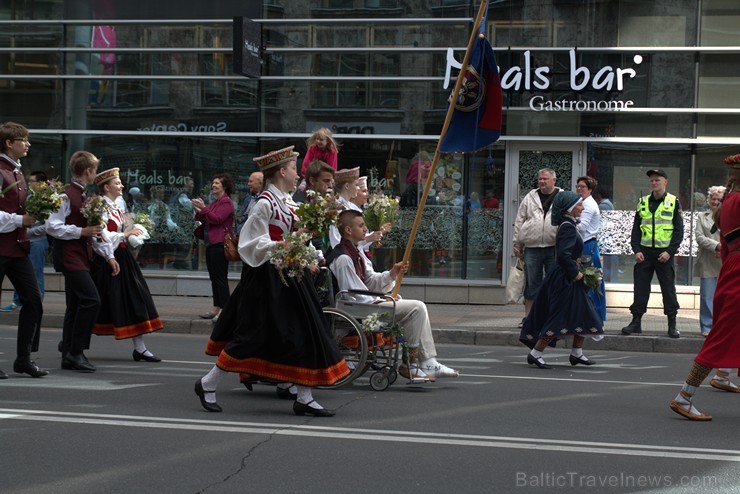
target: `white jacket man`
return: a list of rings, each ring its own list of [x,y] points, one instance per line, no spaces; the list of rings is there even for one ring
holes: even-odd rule
[[[529,314],[534,298],[542,283],[547,272],[554,267],[556,260],[554,247],[557,227],[552,225],[550,219],[550,205],[554,197],[561,189],[555,187],[556,175],[554,170],[546,168],[538,172],[538,188],[531,191],[524,197],[519,207],[514,225],[513,242],[513,251],[515,256],[524,258],[526,274],[526,282],[524,294],[525,306],[525,316]]]

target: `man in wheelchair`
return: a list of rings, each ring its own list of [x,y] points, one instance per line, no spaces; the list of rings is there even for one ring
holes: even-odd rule
[[[362,213],[352,210],[341,211],[336,224],[342,240],[326,259],[337,281],[339,290],[362,290],[385,293],[393,288],[395,278],[401,271],[406,272],[409,263],[396,263],[391,270],[380,273],[375,272],[370,261],[357,246],[360,241],[364,240],[367,232]],[[395,306],[396,319],[402,327],[409,349],[410,363],[409,367],[402,365],[399,369],[399,375],[408,378],[434,379],[444,377],[458,377],[458,372],[436,361],[436,351],[426,305],[418,300],[398,299]],[[357,294],[352,297],[359,301],[376,303],[382,306],[392,306],[392,302],[385,301],[381,298]]]

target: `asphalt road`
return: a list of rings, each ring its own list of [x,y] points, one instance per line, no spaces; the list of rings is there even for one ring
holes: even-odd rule
[[[667,408],[691,364],[692,355],[609,352],[586,353],[600,364],[589,368],[569,366],[566,350],[552,350],[546,356],[553,370],[541,370],[526,365],[524,348],[451,345],[439,345],[440,360],[461,370],[461,378],[412,387],[398,382],[382,393],[371,390],[366,378],[340,390],[317,390],[314,396],[325,406],[338,409],[334,419],[293,416],[290,402],[276,399],[273,386],[259,385],[250,393],[230,375],[222,383],[217,397],[225,413],[205,413],[193,391],[193,383],[211,367],[213,359],[203,354],[205,335],[160,334],[147,337],[149,347],[165,361],[159,364],[133,362],[130,342],[95,336],[88,357],[100,370],[92,375],[60,370],[56,345],[61,333],[46,330],[38,362],[53,372],[41,380],[15,375],[0,382],[0,493],[262,493],[417,492],[422,493],[595,492],[736,493],[740,491],[740,452],[736,435],[740,425],[740,395],[717,391],[705,385],[696,396],[700,409],[715,416],[711,423],[690,423]],[[11,372],[15,329],[0,327],[0,369]]]

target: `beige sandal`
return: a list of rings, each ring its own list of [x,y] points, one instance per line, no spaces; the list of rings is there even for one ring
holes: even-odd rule
[[[729,392],[740,393],[740,387],[735,386],[729,379],[729,374],[723,371],[718,370],[716,375],[715,375],[710,382],[710,385],[715,388]]]
[[[698,413],[692,413],[691,410],[693,406],[690,395],[681,390],[680,395],[688,401],[688,405],[677,402],[675,399],[670,401],[669,405],[672,410],[690,420],[695,421],[711,421],[713,416],[706,415],[700,412]],[[688,409],[684,408],[688,406]]]

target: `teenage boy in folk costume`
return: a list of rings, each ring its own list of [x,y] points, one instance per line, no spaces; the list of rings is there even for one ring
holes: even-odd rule
[[[32,263],[28,257],[30,245],[26,235],[26,228],[34,224],[35,218],[25,212],[24,206],[27,194],[27,185],[21,168],[20,159],[26,156],[30,147],[28,130],[20,124],[9,122],[0,125],[0,188],[3,192],[0,196],[0,280],[7,276],[17,292],[22,306],[19,313],[16,358],[13,365],[14,372],[28,374],[34,377],[43,377],[49,373],[41,369],[30,359],[31,351],[38,351],[42,310],[42,303]],[[0,379],[4,379],[8,376],[0,369]]]
[[[98,158],[88,151],[79,151],[74,153],[70,159],[69,167],[72,175],[71,181],[62,197],[62,205],[59,211],[51,214],[47,222],[47,233],[55,238],[53,258],[55,270],[64,274],[65,281],[66,309],[63,325],[62,354],[61,369],[95,372],[96,368],[90,363],[84,354],[84,350],[89,349],[92,330],[96,322],[100,305],[99,294],[90,273],[93,249],[106,259],[111,268],[111,276],[119,275],[119,266],[112,254],[108,256],[99,248],[103,243],[94,241],[93,237],[102,236],[103,225],[89,225],[81,210],[86,199],[86,187],[94,182],[99,162]]]

